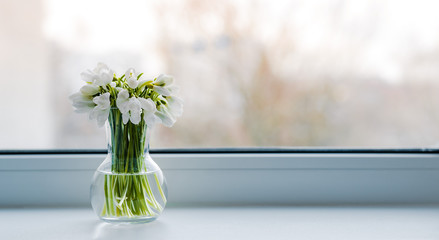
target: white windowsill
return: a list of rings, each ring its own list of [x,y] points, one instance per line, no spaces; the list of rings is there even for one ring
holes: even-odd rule
[[[187,206],[211,205],[255,205],[326,205],[359,204],[439,204],[439,154],[432,153],[412,154],[403,153],[381,154],[370,154],[358,153],[342,154],[338,153],[308,154],[281,153],[239,154],[213,153],[215,154],[152,154],[153,158],[163,170],[168,182],[169,196],[169,205],[174,206],[183,204]],[[0,155],[0,207],[52,207],[89,206],[89,188],[91,179],[95,170],[105,157],[105,154],[53,154],[43,155],[24,154],[20,155]]]
[[[263,240],[272,239],[281,240],[285,239],[330,240],[355,240],[428,239],[439,239],[439,207],[415,207],[410,207],[240,207],[186,208],[167,208],[161,217],[156,221],[148,224],[132,225],[112,225],[99,221],[90,208],[32,209],[0,209],[0,223],[1,229],[0,238],[21,240],[36,239],[56,240],[99,239],[129,239],[208,240],[241,239]]]
[[[169,195],[169,205],[158,221],[142,225],[112,225],[99,221],[89,206],[89,184],[94,171],[105,156],[101,154],[0,155],[0,239],[111,239],[176,239],[181,240],[214,239],[323,239],[327,240],[334,239],[439,239],[439,161],[439,154],[315,154],[265,153],[261,154],[156,154],[152,157],[162,168],[168,181]],[[359,207],[365,204],[370,207]]]

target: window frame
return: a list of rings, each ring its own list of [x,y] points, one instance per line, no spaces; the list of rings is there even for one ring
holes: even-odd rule
[[[151,149],[151,156],[163,170],[168,181],[169,205],[258,205],[263,204],[280,205],[377,204],[439,204],[439,149],[347,149],[275,148],[213,148],[211,149]],[[106,156],[106,150],[0,150],[0,190],[9,194],[0,194],[0,206],[89,206],[89,187],[93,173]]]

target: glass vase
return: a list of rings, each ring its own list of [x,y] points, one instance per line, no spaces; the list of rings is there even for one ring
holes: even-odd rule
[[[143,117],[139,124],[133,124],[130,120],[124,125],[122,115],[118,109],[111,109],[106,125],[106,129],[108,145],[108,153],[105,159],[95,172],[92,183],[90,193],[92,207],[99,218],[106,222],[119,223],[141,223],[153,221],[158,218],[164,209],[167,201],[167,188],[166,181],[162,172],[158,165],[151,159],[149,152],[149,139],[151,131],[150,127],[146,125]]]

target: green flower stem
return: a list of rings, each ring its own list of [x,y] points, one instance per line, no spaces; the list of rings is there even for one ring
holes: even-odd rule
[[[167,201],[162,189],[160,188],[162,187],[159,187],[159,191],[161,196],[165,203]],[[156,181],[157,186],[160,186],[160,184],[156,174],[154,172],[154,177]]]
[[[105,176],[104,190],[105,202],[101,215],[104,217],[129,217],[154,216],[161,212],[164,206],[161,206],[154,195],[153,189],[154,185],[150,183],[147,173],[148,170],[144,163],[145,154],[148,154],[147,149],[147,126],[143,120],[137,125],[130,122],[123,124],[122,115],[118,109],[111,109],[109,116],[110,133],[106,133],[110,136],[110,146],[112,159],[111,164],[112,173]],[[155,182],[163,202],[166,203],[166,198],[155,173],[150,173]]]

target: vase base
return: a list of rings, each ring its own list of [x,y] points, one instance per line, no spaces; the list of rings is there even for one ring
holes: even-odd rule
[[[113,218],[101,217],[100,219],[105,222],[113,224],[139,224],[148,223],[154,221],[159,217],[156,216],[154,217],[146,217],[128,218]]]

